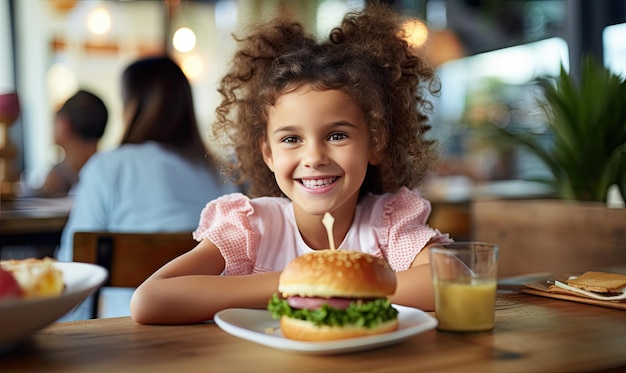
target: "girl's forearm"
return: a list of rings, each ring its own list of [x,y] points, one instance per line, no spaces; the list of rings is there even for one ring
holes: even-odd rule
[[[425,311],[434,311],[434,294],[431,275],[430,263],[418,265],[407,270],[397,273],[397,287],[394,295],[389,299],[394,303],[411,307],[418,308]]]
[[[150,278],[135,291],[131,301],[131,315],[136,322],[144,324],[185,324],[202,322],[213,318],[214,314],[221,310],[234,307],[255,308],[265,308],[272,294],[277,292],[279,272],[238,276],[191,275],[166,278]]]

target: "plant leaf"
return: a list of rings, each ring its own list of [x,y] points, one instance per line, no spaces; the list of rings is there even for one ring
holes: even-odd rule
[[[510,143],[522,146],[538,157],[548,168],[554,177],[553,185],[560,198],[570,199],[604,201],[608,187],[617,183],[623,195],[626,191],[626,152],[624,148],[626,143],[626,79],[615,74],[594,60],[590,55],[583,60],[580,78],[578,82],[561,67],[559,76],[555,79],[548,77],[540,77],[537,82],[544,95],[545,103],[541,104],[544,109],[547,127],[552,136],[552,143],[550,147],[543,146],[538,135],[528,133],[516,132],[493,125],[500,138]]]

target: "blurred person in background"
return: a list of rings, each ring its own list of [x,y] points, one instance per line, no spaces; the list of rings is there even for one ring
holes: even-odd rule
[[[219,196],[239,190],[232,184],[226,184],[221,178],[217,160],[206,147],[199,133],[190,83],[178,65],[167,56],[140,59],[130,64],[124,71],[122,77],[122,90],[123,112],[125,129],[120,146],[112,150],[96,153],[83,168],[68,222],[64,230],[57,256],[60,261],[72,261],[73,232],[82,231],[145,232],[168,232],[187,231],[192,232],[197,226],[201,211],[207,202]],[[102,294],[105,300],[103,317],[111,317],[129,315],[129,304],[133,289],[111,289],[104,288]],[[65,319],[88,318],[89,312],[84,305]]]
[[[97,95],[84,90],[80,90],[63,103],[59,110],[55,113],[54,126],[54,142],[64,150],[64,159],[52,167],[41,187],[30,192],[31,194],[49,197],[63,196],[69,194],[77,183],[80,170],[91,156],[98,151],[98,142],[105,132],[108,116],[107,108],[103,101]]]
[[[54,114],[53,135],[54,143],[63,149],[64,155],[63,160],[52,166],[43,184],[29,185],[27,181],[21,182],[21,188],[18,193],[23,197],[64,197],[72,194],[79,179],[79,172],[91,156],[98,151],[98,142],[104,134],[108,119],[108,110],[102,99],[93,93],[85,90],[80,90],[66,100]],[[2,258],[19,259],[34,257],[52,256],[57,245],[15,245],[4,245],[2,249]]]

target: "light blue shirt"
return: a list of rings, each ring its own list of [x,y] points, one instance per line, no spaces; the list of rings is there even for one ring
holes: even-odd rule
[[[114,150],[97,153],[90,158],[81,171],[71,212],[63,233],[57,259],[61,261],[72,261],[73,234],[77,231],[154,232],[168,232],[187,231],[192,232],[198,225],[202,209],[210,201],[221,195],[237,191],[235,185],[224,183],[219,175],[215,175],[202,165],[192,163],[163,146],[153,142],[141,144],[125,144]],[[109,315],[114,316],[128,314],[126,310]],[[124,309],[128,309],[127,301]]]
[[[156,143],[151,142],[142,144],[127,144],[111,151],[97,153],[90,158],[81,171],[71,212],[62,236],[61,245],[57,258],[61,261],[72,261],[73,234],[77,231],[157,232],[193,231],[198,225],[201,211],[208,202],[222,195],[236,191],[236,187],[231,184],[225,184],[218,175],[214,175],[201,165],[192,163],[175,153]]]

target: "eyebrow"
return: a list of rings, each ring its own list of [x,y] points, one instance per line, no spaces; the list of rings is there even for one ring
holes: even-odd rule
[[[285,126],[281,126],[272,132],[272,134],[275,134],[283,132],[292,132],[296,131],[297,126],[287,125]]]
[[[358,129],[358,127],[354,124],[350,122],[342,120],[341,120],[334,122],[330,123],[329,128],[332,129],[336,129],[344,127],[350,127],[348,128]],[[278,134],[284,132],[297,132],[299,128],[298,126],[292,125],[284,125],[286,126],[281,126],[272,132],[272,134]]]

